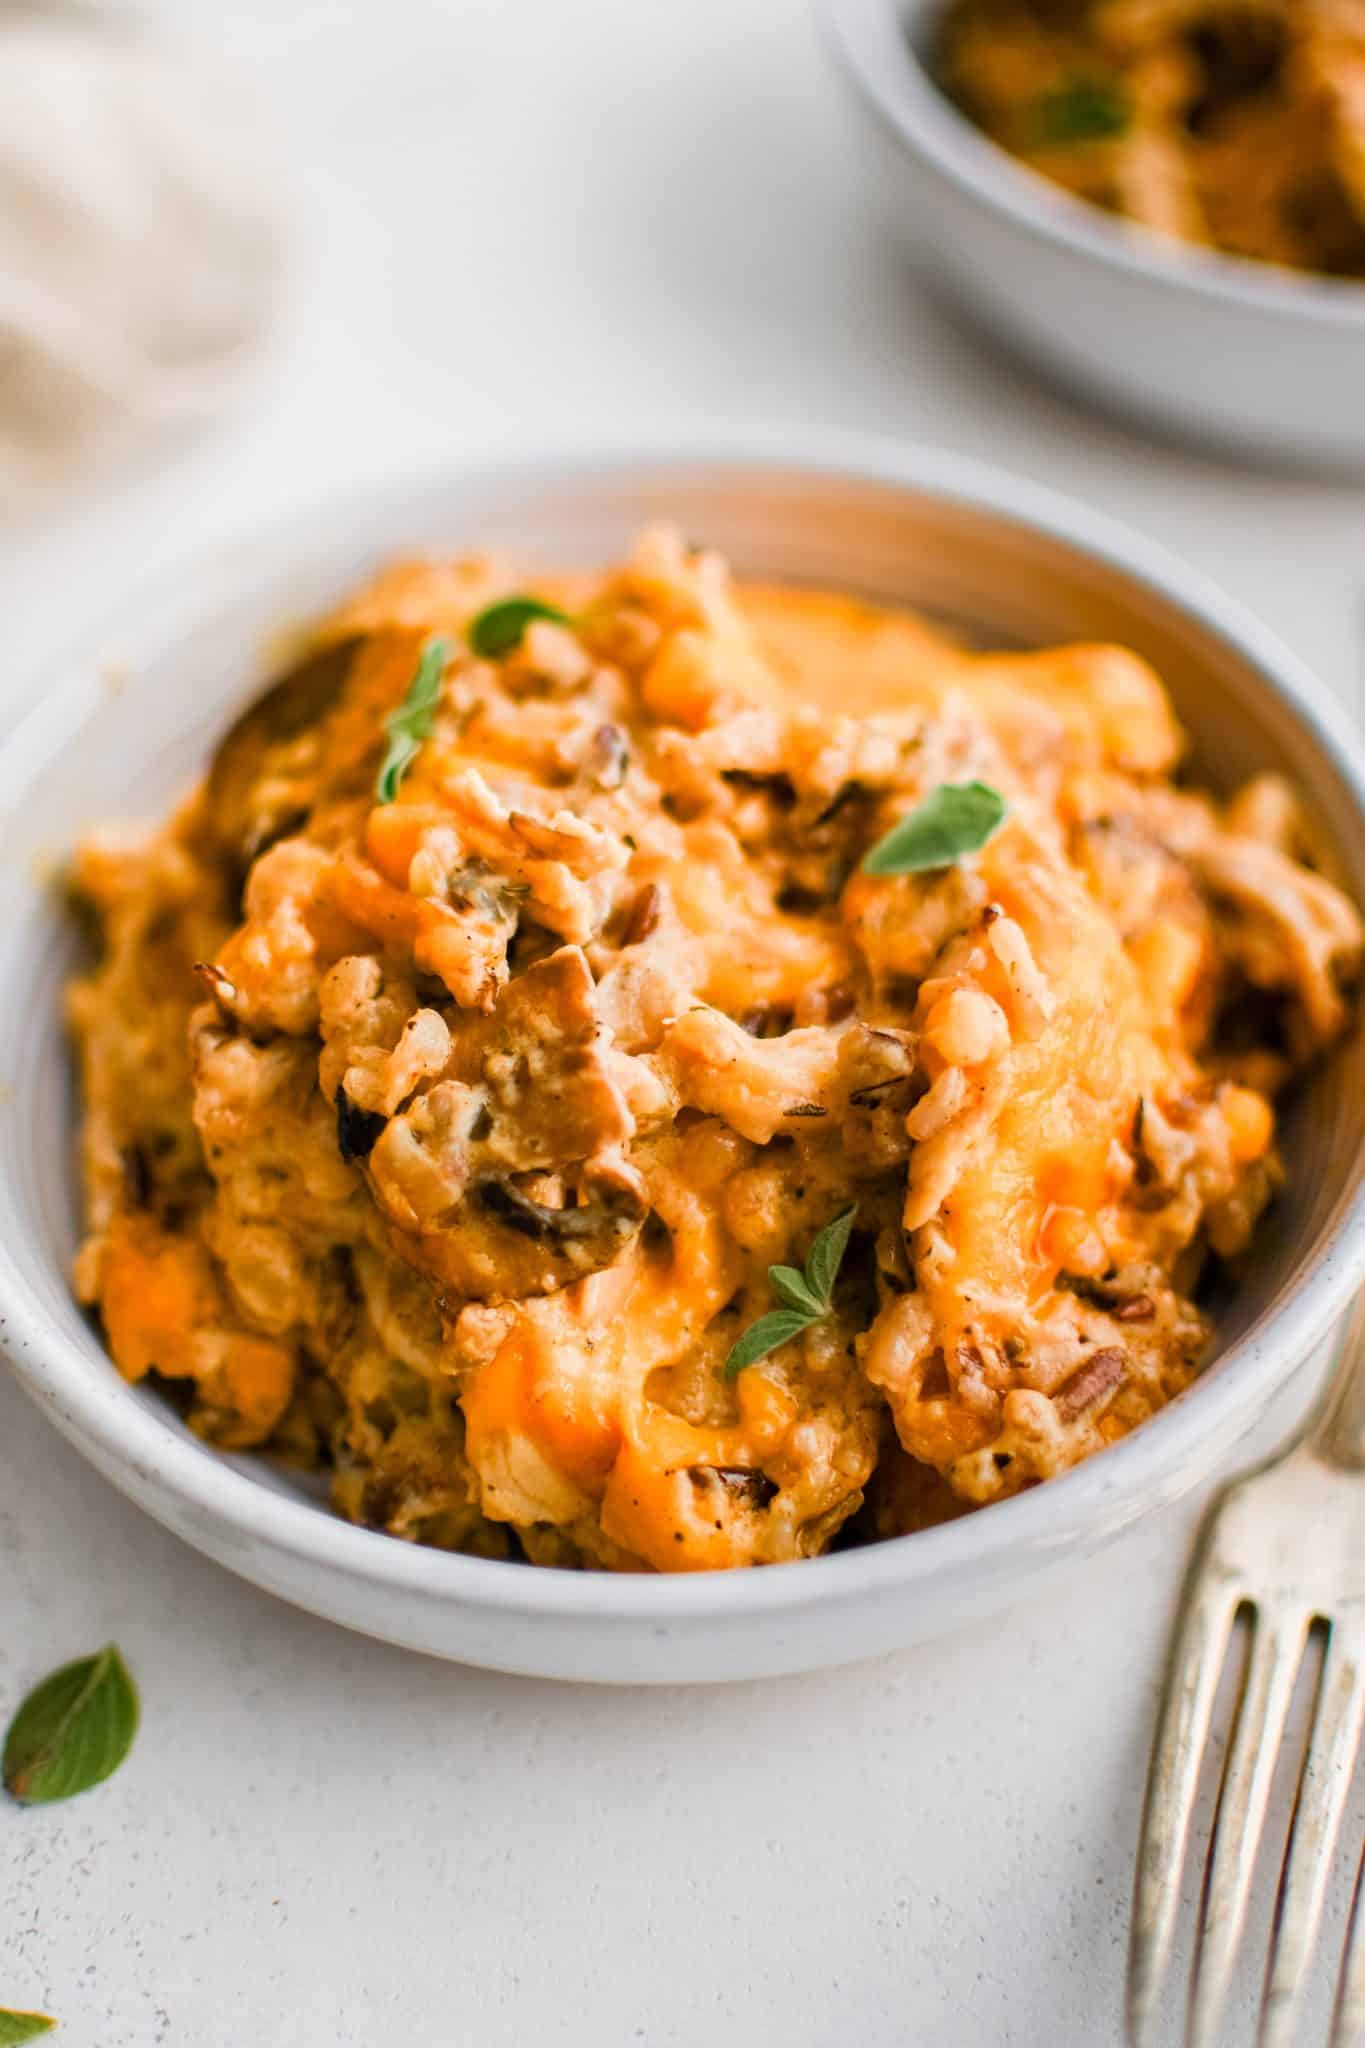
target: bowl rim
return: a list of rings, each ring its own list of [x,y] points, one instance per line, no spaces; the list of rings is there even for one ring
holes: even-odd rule
[[[1365,282],[1288,269],[1163,237],[1132,223],[1114,219],[1019,163],[963,116],[936,84],[912,47],[897,0],[815,0],[824,41],[859,102],[894,139],[922,155],[941,176],[1033,239],[1138,280],[1235,309],[1328,328],[1365,329]],[[896,17],[899,63],[890,68],[875,59],[869,40],[887,13]]]
[[[347,1523],[328,1509],[279,1494],[220,1453],[172,1430],[116,1376],[92,1371],[89,1357],[63,1331],[0,1242],[0,1334],[21,1383],[109,1478],[147,1505],[147,1492],[173,1495],[193,1511],[197,1525],[282,1552],[298,1563],[411,1598],[522,1617],[634,1627],[776,1618],[876,1595],[975,1580],[1013,1555],[1058,1553],[1092,1538],[1104,1503],[1169,1499],[1183,1470],[1208,1464],[1252,1426],[1267,1399],[1319,1343],[1349,1301],[1365,1259],[1365,1175],[1307,1252],[1280,1300],[1222,1354],[1220,1369],[1119,1443],[1036,1489],[945,1525],[856,1549],[754,1571],[641,1576],[528,1567],[423,1548]],[[0,748],[0,813],[23,801],[31,766],[47,764],[56,738],[78,734],[101,644],[173,597],[172,618],[200,612],[228,586],[241,594],[253,572],[326,558],[315,537],[391,511],[396,520],[443,491],[612,481],[645,475],[768,471],[772,479],[883,486],[983,511],[1062,543],[1150,590],[1226,643],[1259,674],[1338,773],[1365,831],[1365,754],[1346,716],[1303,663],[1201,572],[1085,503],[971,457],[867,434],[744,426],[699,445],[695,434],[479,458],[417,469],[350,494],[301,504],[292,516],[222,546],[189,551],[28,679],[28,709]],[[198,574],[203,588],[186,599],[185,578]]]

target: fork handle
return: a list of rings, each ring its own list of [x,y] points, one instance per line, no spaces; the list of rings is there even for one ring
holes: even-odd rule
[[[1342,1325],[1332,1376],[1315,1425],[1309,1433],[1314,1450],[1331,1463],[1351,1469],[1365,1469],[1365,1291],[1360,1293]]]

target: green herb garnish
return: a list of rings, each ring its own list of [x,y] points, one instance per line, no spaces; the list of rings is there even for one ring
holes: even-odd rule
[[[0,2048],[16,2048],[53,2030],[57,2023],[49,2016],[32,2012],[23,2012],[0,2009]]]
[[[407,770],[432,731],[440,701],[442,679],[449,652],[447,642],[439,637],[430,639],[423,648],[412,683],[401,703],[384,723],[389,745],[376,782],[376,798],[381,805],[393,802]]]
[[[1116,79],[1099,74],[1078,73],[1041,95],[1032,106],[1029,124],[1031,141],[1039,145],[1052,146],[1114,138],[1124,133],[1130,125],[1132,109],[1127,89]]]
[[[724,1361],[723,1376],[729,1380],[826,1316],[831,1310],[833,1289],[856,1216],[856,1203],[837,1216],[816,1235],[802,1271],[782,1264],[768,1267],[768,1278],[774,1293],[784,1306],[763,1316],[740,1337]]]
[[[3,1752],[3,1781],[10,1794],[22,1804],[53,1803],[79,1794],[108,1778],[122,1764],[135,1738],[139,1717],[138,1692],[117,1648],[111,1644],[96,1655],[60,1667],[27,1696],[10,1725]]]
[[[963,855],[981,849],[1002,823],[1008,809],[1004,799],[992,786],[976,781],[964,784],[941,784],[872,848],[862,862],[862,872],[876,877],[896,876],[950,866]]]
[[[565,625],[572,624],[570,616],[557,606],[531,596],[514,595],[488,605],[471,620],[467,633],[469,647],[478,656],[491,659],[501,658],[519,646],[527,628],[533,621],[542,620]]]

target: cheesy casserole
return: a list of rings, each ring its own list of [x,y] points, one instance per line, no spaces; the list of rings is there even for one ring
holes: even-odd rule
[[[731,586],[722,561],[655,530],[609,575],[520,579],[491,561],[398,566],[340,610],[220,743],[206,779],[159,830],[93,834],[74,864],[102,949],[68,999],[83,1071],[88,1229],[75,1277],[127,1379],[157,1375],[207,1442],[325,1466],[341,1514],[416,1542],[549,1564],[680,1571],[770,1563],[917,1528],[1036,1485],[1121,1438],[1189,1385],[1208,1335],[1200,1277],[1242,1254],[1278,1181],[1274,1099],[1345,1027],[1362,926],[1319,868],[1294,792],[1268,775],[1224,803],[1177,782],[1183,738],[1151,667],[1114,645],[978,654],[909,616],[818,591]],[[908,870],[882,872],[869,853],[951,793],[978,790],[994,805],[989,830]]]
[[[965,113],[1011,153],[1070,192],[1161,233],[1243,257],[1343,277],[1365,278],[1365,0],[946,0],[939,31],[938,69],[944,85]]]

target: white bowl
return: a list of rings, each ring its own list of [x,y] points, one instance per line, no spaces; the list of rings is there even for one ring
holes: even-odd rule
[[[5,856],[0,888],[0,1335],[21,1379],[66,1435],[118,1486],[194,1545],[260,1585],[352,1627],[439,1655],[513,1671],[584,1679],[668,1682],[758,1676],[854,1659],[927,1637],[1007,1602],[1059,1558],[1093,1548],[1196,1481],[1235,1444],[1328,1331],[1365,1258],[1359,1103],[1365,1099],[1365,1047],[1357,1038],[1315,1079],[1289,1126],[1290,1190],[1263,1234],[1255,1269],[1221,1327],[1215,1357],[1192,1392],[1124,1442],[1050,1485],[923,1535],[769,1570],[681,1578],[564,1573],[424,1551],[334,1519],[304,1483],[260,1461],[206,1450],[155,1395],[123,1384],[70,1295],[66,1271],[76,1235],[72,1089],[56,1015],[76,944],[50,882],[51,863],[96,819],[157,813],[199,767],[234,706],[254,689],[275,630],[336,600],[377,561],[401,549],[502,544],[536,560],[591,564],[616,557],[637,525],[664,514],[729,553],[742,571],[845,587],[926,607],[1004,644],[1110,636],[1144,651],[1168,679],[1209,779],[1226,787],[1271,761],[1309,790],[1349,885],[1365,899],[1365,766],[1343,720],[1290,655],[1184,567],[1083,508],[960,458],[843,438],[795,445],[792,435],[705,452],[667,450],[592,458],[534,458],[424,479],[321,510],[286,533],[225,552],[164,587],[52,676],[0,757]]]
[[[893,231],[930,257],[956,294],[1040,362],[1100,398],[1160,419],[1178,433],[1210,437],[1239,449],[1352,468],[1365,462],[1365,283],[1314,277],[1190,247],[1111,217],[1035,175],[975,129],[936,86],[920,58],[940,0],[819,0],[826,37],[862,112],[872,190]]]

